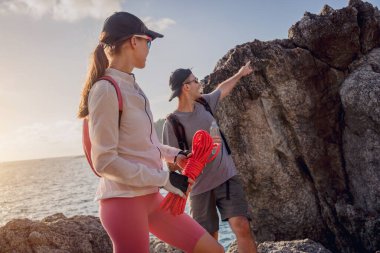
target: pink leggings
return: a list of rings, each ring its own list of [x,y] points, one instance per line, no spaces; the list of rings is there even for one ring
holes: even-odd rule
[[[114,253],[149,253],[149,231],[160,239],[175,247],[183,250],[187,252],[192,252],[197,242],[206,232],[200,225],[186,214],[174,216],[158,207],[163,199],[160,193],[154,193],[149,195],[127,198],[116,198],[104,199],[100,201],[100,218],[103,226],[112,240]]]

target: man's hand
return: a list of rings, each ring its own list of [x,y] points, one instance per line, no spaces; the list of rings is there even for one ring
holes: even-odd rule
[[[192,153],[190,153],[186,156],[182,154],[178,154],[176,160],[176,164],[182,169],[184,169],[188,161],[188,160],[192,155]]]
[[[253,72],[253,69],[250,64],[252,62],[248,61],[244,66],[242,66],[236,74],[223,82],[217,86],[217,90],[218,89],[221,91],[220,100],[229,95],[232,90],[236,85],[241,78],[250,74]]]
[[[253,71],[253,69],[250,64],[252,62],[248,61],[244,66],[242,66],[238,72],[238,76],[239,74],[242,78],[243,77],[252,73]]]
[[[181,172],[182,170],[182,168],[177,165],[173,163],[167,163],[167,168],[168,166],[169,171],[177,171]]]

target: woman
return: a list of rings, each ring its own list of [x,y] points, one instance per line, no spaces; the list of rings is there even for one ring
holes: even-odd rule
[[[223,248],[197,223],[186,214],[174,216],[160,209],[159,206],[163,199],[158,190],[161,186],[170,192],[183,196],[187,189],[182,193],[180,185],[186,184],[188,179],[184,176],[167,172],[162,170],[162,159],[172,163],[185,164],[187,157],[179,153],[179,149],[163,145],[159,141],[153,126],[153,120],[148,100],[136,81],[132,72],[134,68],[144,68],[150,45],[153,39],[164,36],[149,30],[139,18],[127,12],[117,12],[105,20],[99,44],[95,50],[83,91],[78,115],[81,118],[88,117],[92,150],[92,159],[95,170],[101,177],[96,197],[100,202],[100,218],[103,226],[112,240],[114,253],[129,252],[134,253],[149,252],[149,232],[168,243],[187,252],[223,252]],[[103,76],[110,76],[118,83],[123,99],[123,110],[119,120],[118,101],[114,87],[104,80],[97,81]]]

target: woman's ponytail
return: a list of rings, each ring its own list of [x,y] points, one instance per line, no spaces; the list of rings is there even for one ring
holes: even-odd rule
[[[77,116],[80,118],[84,118],[89,114],[88,105],[88,99],[89,93],[92,87],[97,80],[105,74],[105,69],[108,68],[109,63],[106,55],[104,51],[104,46],[100,43],[96,48],[91,57],[89,68],[84,86],[82,91],[78,114]]]

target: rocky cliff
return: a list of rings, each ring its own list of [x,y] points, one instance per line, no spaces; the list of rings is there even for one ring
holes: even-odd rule
[[[243,78],[230,96],[224,99],[219,105],[217,116],[233,150],[233,156],[243,180],[253,214],[255,235],[259,241],[272,241],[310,238],[321,243],[334,252],[373,252],[380,247],[380,55],[380,11],[368,3],[357,0],[350,2],[346,8],[335,10],[325,5],[320,14],[305,13],[303,18],[289,29],[288,39],[265,42],[255,40],[232,49],[218,62],[213,72],[205,78],[205,93],[213,90],[216,85],[234,74],[249,59],[255,70],[253,75]]]

